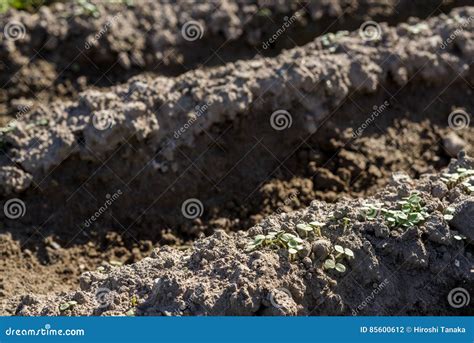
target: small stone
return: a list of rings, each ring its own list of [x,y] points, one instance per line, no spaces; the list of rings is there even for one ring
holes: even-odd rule
[[[447,186],[447,185],[442,182],[438,182],[434,184],[433,184],[431,192],[432,196],[437,198],[440,199],[444,198],[448,192],[449,190]]]
[[[449,132],[443,140],[443,144],[446,151],[451,157],[456,157],[460,151],[464,149],[467,143],[454,132]]]
[[[390,234],[390,231],[388,227],[384,225],[378,225],[374,227],[374,232],[376,237],[381,238],[388,238]]]
[[[311,259],[308,257],[304,257],[302,261],[304,265],[307,269],[311,268],[313,263]]]
[[[74,294],[73,299],[79,304],[84,304],[86,300],[86,298],[85,294],[81,291],[78,291]]]
[[[331,247],[331,243],[327,240],[323,239],[318,239],[320,240],[315,241],[312,246],[312,249],[315,259],[319,260],[323,260],[329,255]]]

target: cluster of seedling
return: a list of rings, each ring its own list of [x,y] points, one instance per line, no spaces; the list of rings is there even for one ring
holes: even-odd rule
[[[304,248],[303,244],[304,240],[299,236],[283,231],[276,232],[271,232],[265,235],[261,234],[255,236],[252,242],[247,247],[247,251],[253,251],[262,247],[268,247],[274,249],[283,248],[287,250],[291,260],[295,257],[298,252]],[[339,245],[335,245],[323,265],[324,270],[336,269],[335,270],[342,273],[346,271],[346,266],[342,263],[344,259],[354,258],[354,254],[352,250],[343,247]],[[302,236],[311,240],[317,237],[322,237],[321,228],[326,224],[321,222],[314,221],[309,223],[300,223],[296,225],[297,232]]]
[[[254,237],[254,239],[247,247],[247,251],[252,251],[261,247],[267,247],[275,249],[283,248],[287,250],[289,254],[290,258],[293,258],[297,253],[303,249],[303,239],[293,234],[282,231],[276,232],[271,232],[265,235],[260,234]]]
[[[337,271],[343,273],[346,271],[345,265],[341,263],[344,259],[350,259],[354,258],[354,254],[352,250],[348,248],[345,248],[339,245],[334,245],[333,251],[325,261],[323,265],[324,269],[329,270],[335,269]]]
[[[388,225],[393,228],[398,227],[412,227],[427,219],[429,215],[424,207],[422,199],[418,193],[414,192],[408,197],[403,198],[402,200],[397,202],[399,209],[386,209],[378,205],[368,205],[362,209],[364,215],[366,219],[371,220],[375,219],[381,213]]]
[[[247,251],[252,251],[262,247],[268,247],[277,249],[279,248],[283,248],[287,250],[291,258],[292,258],[300,251],[304,248],[303,243],[303,239],[296,235],[282,231],[278,231],[276,232],[270,232],[266,235],[260,234],[255,236],[253,240],[247,247]],[[321,227],[325,224],[315,221],[308,224],[301,223],[296,226],[297,231],[304,237],[309,237],[310,235],[321,236]]]
[[[446,173],[442,174],[441,180],[451,189],[458,185],[462,185],[465,190],[469,193],[474,193],[474,169],[458,168],[455,173]]]

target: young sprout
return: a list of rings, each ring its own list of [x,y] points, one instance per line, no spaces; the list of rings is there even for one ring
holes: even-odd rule
[[[298,252],[304,248],[302,244],[303,240],[299,237],[290,233],[287,233],[283,231],[278,232],[271,232],[266,235],[259,235],[255,236],[253,240],[247,247],[246,251],[252,251],[258,248],[262,247],[279,248],[286,248],[292,260]]]
[[[334,245],[334,250],[337,254],[331,254],[328,259],[326,259],[323,265],[324,270],[329,270],[334,269],[341,273],[345,273],[346,269],[345,265],[340,262],[345,258],[354,258],[354,254],[352,250],[348,248],[345,248],[340,245]]]
[[[352,250],[348,248],[346,248],[344,249],[344,253],[347,257],[351,258],[354,258],[354,254]]]
[[[297,231],[301,233],[307,238],[312,231],[316,236],[320,237],[322,236],[321,231],[321,226],[322,228],[325,224],[325,223],[314,221],[313,221],[308,224],[304,223],[300,223],[296,225]]]
[[[325,259],[324,266],[323,264],[324,268],[325,269],[334,269],[336,265],[336,262],[332,259],[327,259],[326,261]]]
[[[414,226],[419,223],[427,219],[429,215],[423,206],[422,200],[418,193],[413,193],[408,197],[406,197],[397,203],[401,209],[397,210],[393,210],[381,209],[381,213],[382,212],[386,221],[390,227],[400,227],[398,226],[409,227]]]
[[[71,309],[76,305],[78,304],[77,301],[74,301],[72,300],[65,303],[61,304],[60,303],[59,309],[62,313],[63,312],[67,310]]]
[[[460,184],[467,192],[472,193],[474,192],[474,170],[465,168],[457,168],[456,173],[446,173],[442,174],[441,180],[451,189]]]
[[[136,307],[138,304],[138,299],[136,295],[133,295],[130,301],[130,305],[133,307]]]
[[[309,223],[309,224],[313,229],[316,235],[317,236],[321,237],[322,236],[321,232],[321,228],[325,225],[325,223],[316,221],[313,221]]]
[[[363,217],[370,221],[370,220],[374,220],[379,214],[380,212],[380,208],[375,206],[376,205],[368,205],[364,207],[361,208]]]
[[[453,231],[453,235],[454,233],[453,238],[456,240],[461,241],[467,238],[466,237],[466,236],[460,234],[455,231]]]
[[[453,215],[455,211],[455,208],[453,207],[447,207],[444,212],[444,219],[447,221],[449,221],[453,219],[454,217]]]
[[[310,232],[313,232],[313,227],[308,224],[302,223],[299,224],[298,223],[296,227],[298,231],[299,232],[303,232],[306,237],[308,236]]]

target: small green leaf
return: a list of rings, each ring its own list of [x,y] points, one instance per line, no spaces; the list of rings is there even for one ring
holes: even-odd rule
[[[306,224],[302,223],[299,224],[298,225],[297,223],[296,228],[301,230],[305,230],[306,226]]]
[[[345,248],[344,251],[345,255],[352,258],[354,257],[354,254],[352,250],[348,248]]]
[[[339,272],[344,273],[346,271],[346,267],[342,264],[341,263],[337,263],[335,266],[335,269]]]
[[[296,236],[292,239],[296,242],[298,243],[302,243],[305,241],[299,237],[296,237]]]
[[[60,304],[59,309],[62,312],[68,310],[70,306],[69,303],[62,303],[64,304]]]
[[[335,261],[331,259],[326,259],[328,260],[325,260],[324,264],[324,268],[327,269],[334,269],[336,265]]]
[[[326,223],[315,221],[313,221],[308,224],[314,228],[320,228],[324,226],[325,224]]]
[[[444,212],[447,214],[453,214],[455,212],[455,208],[451,206],[449,207],[447,207]]]
[[[405,213],[401,212],[397,214],[397,218],[398,218],[402,220],[407,220],[408,218],[408,217]]]
[[[336,251],[336,252],[340,253],[344,253],[344,249],[343,247],[339,245],[335,245],[334,248]]]

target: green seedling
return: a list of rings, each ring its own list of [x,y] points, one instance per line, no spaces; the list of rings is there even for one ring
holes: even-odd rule
[[[262,8],[258,10],[256,14],[258,16],[262,16],[260,17],[264,16],[269,17],[272,15],[272,11],[268,8]]]
[[[343,217],[342,220],[344,231],[345,233],[346,229],[348,229],[351,222],[350,218],[346,217]]]
[[[419,223],[427,219],[429,215],[426,211],[422,200],[418,193],[414,192],[408,197],[403,198],[401,201],[397,202],[399,209],[386,209],[381,206],[383,205],[368,205],[362,208],[362,215],[368,220],[375,220],[381,213],[385,220],[390,227],[408,227],[415,226]]]
[[[461,241],[466,239],[467,237],[458,233],[459,232],[453,231],[452,231],[454,235],[453,236],[454,239],[458,241]]]
[[[455,213],[455,208],[453,207],[447,207],[444,212],[444,214],[443,216],[446,221],[449,221],[453,219],[454,218],[453,214]]]
[[[131,297],[130,304],[132,307],[136,307],[138,304],[138,299],[136,295],[134,295]]]
[[[60,312],[63,312],[71,309],[76,305],[78,304],[77,301],[72,301],[74,300],[61,304],[60,304],[59,308]]]
[[[77,0],[77,4],[79,5],[78,10],[75,15],[82,15],[84,14],[90,16],[96,17],[96,18],[100,16],[99,10],[98,9],[96,5],[88,0]]]
[[[297,224],[296,227],[298,232],[302,232],[305,237],[308,237],[310,233],[314,233],[316,236],[320,237],[322,236],[321,231],[321,226],[322,228],[325,224],[325,223],[314,221],[313,221],[309,223],[308,224],[304,223]]]
[[[441,180],[447,185],[450,190],[458,185],[462,185],[463,187],[469,194],[474,193],[474,170],[470,169],[462,168],[457,168],[456,173],[446,173],[442,174]]]
[[[329,270],[334,269],[341,273],[345,273],[346,269],[345,265],[341,263],[344,259],[351,259],[355,256],[352,250],[348,248],[345,248],[339,245],[334,245],[334,251],[328,256],[330,257],[324,261],[323,267],[325,270]]]
[[[303,240],[299,237],[295,235],[288,233],[284,231],[280,231],[276,232],[271,232],[266,235],[259,235],[255,236],[253,240],[247,247],[247,251],[252,251],[263,247],[267,247],[275,249],[283,248],[287,250],[290,256],[290,259],[293,259],[298,252],[303,249]]]
[[[363,217],[367,220],[372,221],[370,220],[374,220],[377,218],[381,211],[381,205],[370,204],[361,208],[362,214]]]

